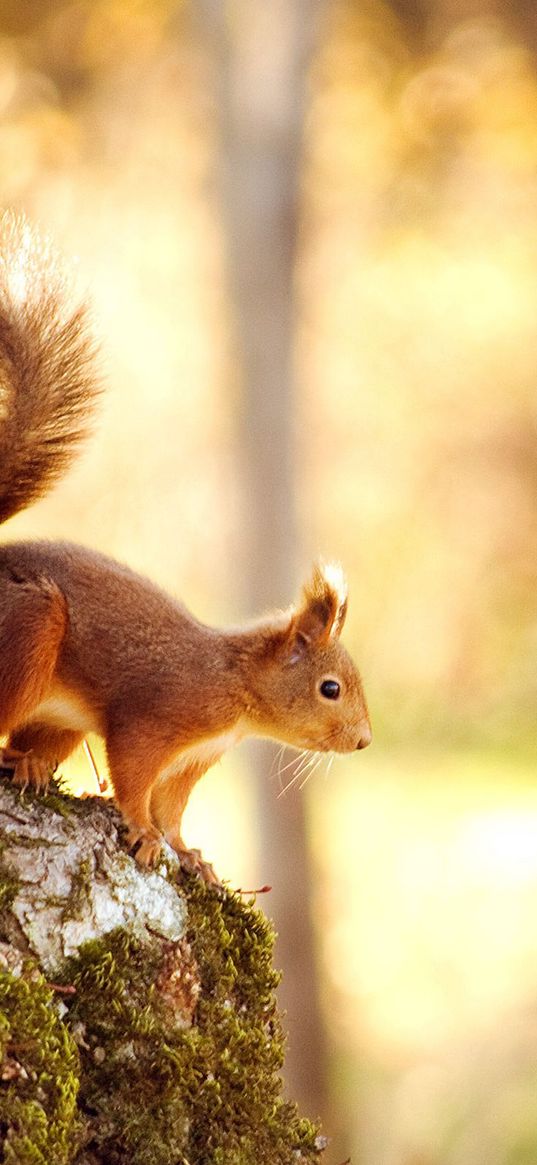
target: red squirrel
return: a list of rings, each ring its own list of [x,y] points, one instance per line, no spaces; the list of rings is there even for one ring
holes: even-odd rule
[[[164,838],[186,864],[211,878],[197,851],[187,851],[181,836],[181,817],[194,784],[228,747],[248,735],[267,737],[303,750],[345,753],[368,746],[372,736],[360,675],[340,640],[347,607],[346,585],[340,568],[316,566],[296,605],[239,629],[221,630],[200,623],[182,604],[145,578],[104,555],[68,542],[26,541],[0,545],[0,734],[7,738],[0,760],[12,768],[17,785],[46,789],[52,772],[92,731],[104,738],[114,796],[128,829],[128,842],[142,866],[157,862]],[[73,310],[52,251],[24,221],[8,214],[0,226],[0,521],[4,521],[44,494],[70,463],[88,427],[99,390],[85,304]]]

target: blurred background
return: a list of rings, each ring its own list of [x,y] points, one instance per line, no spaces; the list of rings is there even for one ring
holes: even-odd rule
[[[192,797],[185,834],[235,887],[273,886],[258,902],[276,920],[289,1039],[288,1090],[331,1138],[326,1165],[536,1165],[537,1156],[537,664],[537,8],[526,0],[133,0],[0,0],[0,204],[22,209],[57,240],[92,303],[106,393],[95,435],[75,468],[53,495],[10,523],[6,537],[68,537],[98,548],[149,574],[211,623],[231,622],[293,600],[316,555],[338,558],[349,574],[350,606],[344,640],[362,668],[375,732],[373,748],[320,769],[302,791],[297,782],[282,796],[272,749],[242,746],[204,778]],[[83,753],[69,766],[74,786],[93,785]]]

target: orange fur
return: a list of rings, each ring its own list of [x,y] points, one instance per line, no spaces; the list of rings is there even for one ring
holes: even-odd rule
[[[206,876],[213,877],[194,851],[187,855],[181,835],[181,818],[193,785],[225,750],[246,734],[267,736],[302,749],[344,752],[367,746],[372,734],[359,673],[340,641],[347,605],[346,583],[339,567],[316,566],[297,606],[238,630],[218,630],[201,624],[176,600],[123,565],[87,549],[64,543],[22,542],[0,546],[0,732],[11,734],[2,760],[13,765],[17,782],[43,787],[54,764],[66,758],[89,730],[104,736],[115,795],[140,862],[151,865],[158,857],[163,837]],[[70,314],[49,254],[23,223],[9,219],[0,239],[0,521],[42,494],[72,457],[93,408],[95,391],[83,309]]]
[[[56,668],[59,649],[67,626],[67,607],[65,598],[53,582],[44,578],[21,580],[12,571],[5,580],[0,595],[0,733],[4,734],[25,721],[50,686]]]

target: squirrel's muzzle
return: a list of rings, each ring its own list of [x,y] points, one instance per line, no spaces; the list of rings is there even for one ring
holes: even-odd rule
[[[371,728],[369,724],[362,725],[360,736],[356,748],[360,750],[364,749],[370,745],[372,740],[372,733]]]

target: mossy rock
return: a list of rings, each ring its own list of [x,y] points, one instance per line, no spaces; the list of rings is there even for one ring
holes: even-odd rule
[[[103,812],[107,820],[107,854],[126,874],[130,895],[133,878],[147,879],[120,847],[119,822],[111,806],[75,803],[70,815],[70,798],[61,798],[61,806],[39,803],[39,820],[46,818],[48,841],[54,834],[54,814],[69,824],[69,871],[65,902],[55,893],[51,917],[63,919],[70,944],[74,933],[69,904],[78,920],[91,918],[88,939],[58,961],[58,934],[51,939],[55,965],[42,949],[47,928],[37,933],[33,918],[25,931],[21,900],[27,910],[28,886],[17,888],[14,846],[19,835],[27,871],[28,838],[20,802],[15,826],[7,826],[1,812],[6,796],[3,785],[0,789],[0,829],[4,846],[0,866],[0,1131],[1,1160],[16,1165],[296,1165],[318,1162],[325,1142],[314,1125],[298,1116],[296,1106],[282,1098],[283,1035],[274,997],[278,979],[272,965],[273,934],[264,916],[235,893],[206,886],[174,865],[158,870],[167,898],[168,929],[146,912],[141,925],[135,925],[128,910],[125,924],[96,937],[94,910],[86,907],[104,870],[95,871],[88,859],[88,831],[101,829]],[[170,893],[177,895],[178,917],[187,916],[179,932],[170,933]],[[46,861],[59,862],[53,846],[45,847]],[[80,834],[80,870],[73,860]],[[9,813],[13,821],[13,790],[8,791]],[[35,803],[30,797],[30,814],[35,832]],[[37,952],[30,942],[39,933]],[[118,887],[110,873],[114,898]]]
[[[12,969],[0,968],[0,1127],[3,1141],[2,1161],[9,1165],[66,1165],[75,1159],[80,1127],[77,1108],[80,1068],[78,1051],[67,1024],[60,1018],[55,1007],[52,991],[36,968],[27,962],[14,965],[11,958]],[[5,964],[9,961],[7,952],[2,960]]]

